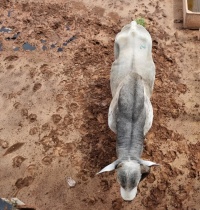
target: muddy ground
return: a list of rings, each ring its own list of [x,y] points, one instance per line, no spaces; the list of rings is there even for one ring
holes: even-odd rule
[[[200,111],[200,42],[197,38],[198,32],[194,30],[183,30],[182,15],[182,1],[154,0],[133,1],[129,0],[114,1],[110,0],[103,0],[91,1],[87,0],[77,1],[52,0],[40,1],[11,1],[1,0],[0,9],[0,29],[5,30],[4,26],[13,30],[9,32],[0,32],[0,187],[0,197],[16,197],[39,210],[80,210],[92,209],[99,210],[107,209],[124,210],[175,210],[200,210],[200,145],[199,141]],[[109,76],[111,65],[114,59],[113,45],[116,34],[120,31],[121,27],[138,17],[143,17],[146,21],[146,27],[149,31],[153,40],[153,56],[156,67],[156,78],[152,102],[154,110],[154,120],[152,128],[146,137],[143,158],[149,160],[157,162],[161,166],[152,168],[149,176],[140,183],[139,192],[135,200],[131,202],[125,202],[121,199],[115,173],[111,172],[95,176],[99,170],[116,159],[115,148],[115,141],[116,137],[109,129],[107,123],[108,108],[111,98],[109,83]],[[67,182],[67,177],[72,177],[76,182],[75,187],[70,188]],[[24,44],[29,42],[32,51],[27,51]]]

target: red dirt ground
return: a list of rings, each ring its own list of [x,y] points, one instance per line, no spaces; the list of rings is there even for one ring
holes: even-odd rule
[[[164,0],[160,1],[146,0],[137,1],[124,0],[120,1],[104,0],[91,1],[87,0],[79,1],[50,0],[42,1],[11,1],[1,0],[0,9],[0,28],[4,26],[13,29],[10,33],[0,33],[0,43],[2,47],[0,54],[0,166],[0,197],[17,197],[24,202],[36,207],[40,210],[66,210],[70,209],[79,210],[93,209],[98,210],[108,209],[123,210],[175,210],[200,210],[200,134],[199,130],[200,122],[200,43],[197,39],[198,31],[182,29],[182,0],[172,1]],[[143,158],[160,163],[159,167],[152,168],[149,176],[140,183],[139,192],[135,200],[131,202],[124,202],[120,196],[119,187],[114,172],[94,176],[99,170],[116,159],[115,148],[116,137],[109,129],[107,123],[108,108],[111,98],[109,83],[110,70],[114,57],[113,46],[115,36],[123,26],[138,17],[143,17],[146,21],[146,27],[149,31],[153,40],[153,56],[156,67],[156,78],[152,102],[154,110],[154,120],[152,128],[146,137]],[[35,51],[24,51],[22,45],[27,42],[36,47]],[[71,188],[67,185],[66,177],[72,177],[76,182],[75,187]],[[10,39],[17,32],[21,32],[17,39]],[[14,47],[19,47],[19,51],[13,51]],[[56,52],[60,46],[64,51]],[[56,48],[50,48],[53,43]],[[47,40],[43,44],[40,40]],[[41,49],[45,45],[47,50]],[[62,45],[68,40],[67,45]]]

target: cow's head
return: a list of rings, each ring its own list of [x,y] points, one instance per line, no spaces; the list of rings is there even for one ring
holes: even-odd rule
[[[115,169],[116,169],[118,182],[120,183],[120,191],[121,195],[124,200],[130,201],[134,199],[137,193],[137,187],[140,181],[143,177],[144,175],[149,173],[150,171],[150,166],[155,165],[159,165],[155,163],[150,161],[139,160],[117,160],[112,163],[101,170],[98,174],[107,171],[111,171]]]

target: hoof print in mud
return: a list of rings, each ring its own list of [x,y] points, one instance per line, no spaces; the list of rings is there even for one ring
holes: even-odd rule
[[[30,123],[31,123],[35,122],[37,119],[37,115],[35,114],[31,114],[28,116]]]
[[[62,118],[59,114],[54,114],[53,116],[52,114],[52,119],[55,124],[59,123]]]
[[[28,187],[31,183],[32,185],[32,183],[34,180],[34,178],[30,176],[24,178],[20,178],[15,182],[15,186],[19,189],[23,189],[21,188]]]
[[[34,135],[37,134],[39,129],[36,127],[34,127],[30,129],[29,133],[30,135]]]
[[[27,159],[21,156],[17,156],[13,158],[13,166],[14,168],[19,167],[20,167],[22,163]]]
[[[33,87],[33,91],[35,92],[41,88],[42,86],[42,84],[40,83],[35,83]]]
[[[53,159],[54,158],[50,156],[46,156],[42,159],[42,163],[45,165],[50,165],[52,163]]]

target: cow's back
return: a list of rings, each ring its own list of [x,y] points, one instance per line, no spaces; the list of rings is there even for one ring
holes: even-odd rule
[[[110,82],[112,94],[113,98],[110,105],[109,110],[108,122],[110,129],[116,133],[117,131],[116,125],[117,117],[118,104],[119,100],[119,94],[122,87],[128,82],[129,78],[136,74],[140,75],[143,82],[144,88],[144,103],[146,111],[146,119],[144,129],[144,134],[146,134],[150,128],[152,124],[153,116],[153,111],[152,106],[150,101],[150,97],[152,93],[155,77],[155,66],[152,57],[152,40],[150,35],[146,29],[134,21],[122,28],[121,32],[118,33],[115,40],[115,49],[114,47],[115,60],[112,65]]]
[[[121,32],[116,36],[114,49],[115,53],[115,60],[113,63],[111,71],[111,86],[112,96],[114,96],[116,92],[117,88],[122,80],[124,79],[126,75],[132,71],[140,75],[143,79],[145,83],[146,94],[150,97],[152,93],[153,86],[155,77],[155,66],[153,61],[151,52],[152,48],[152,40],[150,35],[146,29],[134,21],[122,28]]]

